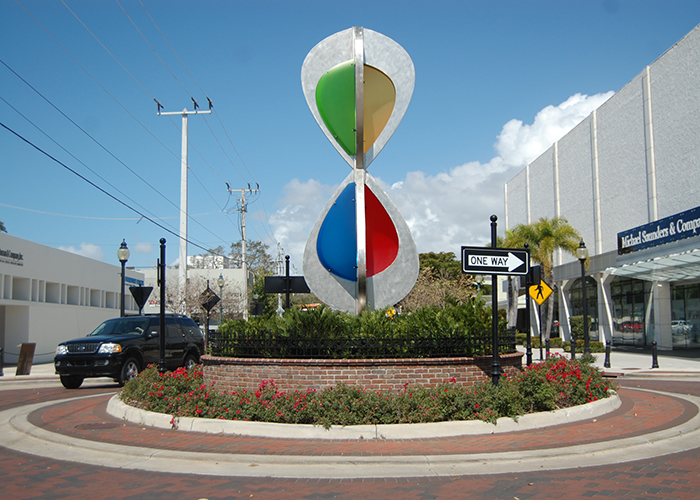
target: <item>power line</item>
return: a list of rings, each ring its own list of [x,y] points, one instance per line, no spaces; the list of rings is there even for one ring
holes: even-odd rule
[[[129,74],[135,82],[139,84],[143,90],[150,94],[150,93],[145,87],[116,57],[87,26],[63,0],[60,0],[63,4],[68,10],[95,39],[112,58]]]
[[[172,46],[141,0],[139,2],[150,19],[184,69],[199,89],[206,97],[210,108],[216,117],[229,142],[239,159],[241,163],[254,182],[259,185],[257,180],[245,163],[238,150],[233,142],[216,109],[213,105],[207,94],[189,70]],[[239,171],[218,140],[213,130],[209,127],[212,134],[219,144],[222,150],[231,164],[241,177],[246,180],[244,175]],[[263,226],[266,232],[273,242],[275,240],[274,236],[270,230],[269,223],[265,220]],[[264,202],[261,198],[261,202],[266,213],[268,213],[264,205]],[[208,126],[208,121],[205,116],[205,120]]]
[[[91,172],[107,184],[129,200],[147,211],[148,210],[112,184],[96,172],[61,145],[23,114],[1,96],[0,99],[41,133],[56,145]]]
[[[79,67],[116,103],[136,122],[167,151],[177,159],[177,155],[171,150],[159,139],[107,90],[104,86],[61,45],[36,18],[29,13],[19,0],[14,0],[25,12],[74,62]],[[127,69],[107,48],[74,12],[63,2],[66,7],[83,26],[140,87],[160,105],[151,92],[131,73]],[[142,6],[157,29],[178,60],[200,90],[206,95],[202,88],[180,58],[142,2],[140,2]],[[214,110],[218,120],[232,147],[251,178],[255,179],[240,155],[216,110]],[[125,11],[123,7],[119,4],[134,26],[155,53],[155,50],[148,41]],[[274,242],[274,237],[269,230],[269,223],[265,219],[262,226]],[[198,155],[202,158],[219,177],[223,179],[210,164],[206,161],[198,150],[193,146]],[[216,203],[216,201],[206,188],[199,178],[195,176],[202,187]],[[230,157],[226,155],[228,160],[239,174],[243,177],[243,175],[236,167]],[[168,68],[171,74],[185,91],[189,94],[184,86]],[[210,109],[213,106],[210,98],[206,96]],[[212,134],[216,140],[216,135],[213,130],[209,127]],[[202,226],[204,229],[213,234],[213,232]],[[145,183],[150,186],[145,180],[141,179]],[[201,226],[198,221],[194,222]],[[196,105],[196,100],[192,99]],[[223,147],[219,144],[223,152]],[[166,67],[168,66],[161,60]],[[173,123],[176,128],[178,126]],[[169,203],[173,204],[169,199]]]
[[[7,208],[24,211],[41,214],[61,217],[93,220],[116,221],[138,221],[143,220],[143,217],[124,217],[120,218],[110,217],[100,217],[64,214],[33,209],[11,205],[0,202],[0,206]],[[212,215],[221,215],[221,212],[208,212],[210,213],[193,214],[193,217],[196,217]],[[178,218],[175,216],[171,216],[167,217],[153,217],[154,220],[165,220]]]
[[[174,203],[115,155],[90,134],[86,131],[65,113],[21,76],[4,62],[0,58],[0,62],[19,79],[72,124],[118,162],[175,208],[180,210]],[[4,102],[58,146],[106,183],[136,204],[142,206],[130,198],[77,158],[69,152],[44,132],[36,125],[2,97],[0,97]],[[192,220],[205,230],[215,236],[217,235],[193,218]],[[146,211],[145,207],[141,207]]]
[[[40,148],[24,137],[0,121],[0,125],[4,128],[33,148],[69,171],[95,188],[101,192],[114,200],[128,209],[136,213],[146,220],[172,235],[181,238],[178,234],[166,227],[160,224],[138,210],[132,207],[85,177],[67,165]],[[205,251],[209,250],[192,241],[187,241],[192,245]]]
[[[110,97],[133,119],[157,141],[162,146],[176,158],[178,156],[173,152],[149,130],[117,99],[94,77],[54,38],[37,20],[19,2],[19,0],[15,0],[16,2],[55,43]],[[73,121],[69,119],[76,126],[93,140],[143,182],[153,189],[167,201],[177,209],[176,205],[137,174],[125,164],[87,133]],[[106,48],[78,17],[73,12],[73,14],[102,46],[120,65],[123,69],[127,70]],[[67,118],[69,118],[62,112],[40,93],[20,77],[27,85]],[[151,97],[152,95],[132,74],[127,72]],[[205,230],[215,236],[217,235],[197,221],[193,219],[193,221]],[[5,64],[5,66],[19,77],[20,76]]]
[[[134,27],[153,51],[154,53],[172,76],[189,96],[191,96],[191,94],[179,80],[171,70],[155,49],[150,43],[146,37],[141,31],[130,16],[128,14],[124,8],[120,3],[119,0],[115,0],[124,13],[131,22]]]

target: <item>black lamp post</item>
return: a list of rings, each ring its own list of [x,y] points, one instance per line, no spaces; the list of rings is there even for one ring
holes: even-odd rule
[[[225,282],[222,273],[220,273],[220,275],[217,281],[217,283],[220,289],[220,305],[219,324],[219,328],[221,327],[222,321],[223,296],[223,287]]]
[[[481,291],[481,287],[484,280],[484,276],[481,274],[478,274],[474,275],[474,281],[476,282],[477,286],[477,293],[480,293]]]
[[[130,256],[130,252],[124,239],[117,252],[118,259],[121,264],[121,297],[120,316],[123,317],[125,316],[125,266]]]
[[[589,339],[588,322],[587,293],[585,267],[585,262],[588,257],[588,251],[582,239],[576,253],[581,265],[582,294],[583,304],[583,322],[584,344],[584,355],[591,355]],[[572,345],[574,341],[572,338]],[[573,347],[572,352],[573,354]]]

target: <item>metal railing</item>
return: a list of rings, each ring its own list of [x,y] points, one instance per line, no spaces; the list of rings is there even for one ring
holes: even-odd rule
[[[469,357],[492,355],[492,336],[490,332],[478,333],[456,331],[424,332],[415,335],[390,333],[369,335],[362,333],[341,336],[311,337],[300,332],[275,333],[268,331],[246,332],[210,332],[207,348],[208,353],[215,356],[247,358],[293,358],[348,359],[408,358]],[[514,330],[499,333],[499,353],[505,354],[515,352],[516,339]]]

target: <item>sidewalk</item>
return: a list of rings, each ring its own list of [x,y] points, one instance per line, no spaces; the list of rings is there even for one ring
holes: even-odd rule
[[[59,375],[55,373],[55,369],[53,363],[40,363],[42,364],[31,365],[30,375],[16,375],[16,365],[5,365],[3,368],[3,376],[0,376],[0,386],[5,382],[9,385],[5,388],[8,388],[11,382],[15,384],[24,382],[28,383],[31,382],[36,384],[55,381],[57,385],[59,382]],[[84,381],[85,386],[93,386],[109,384],[115,384],[111,378],[91,378]]]
[[[4,365],[3,370],[3,375],[0,379],[0,383],[3,380],[39,379],[54,379],[58,380],[58,376],[55,372],[53,363],[44,363],[42,364],[31,365],[30,375],[16,375],[16,365]]]
[[[593,353],[596,359],[596,366],[609,375],[618,376],[636,376],[640,377],[659,376],[700,377],[700,351],[657,351],[657,360],[659,368],[652,369],[653,360],[650,349],[621,348],[612,350],[610,357],[610,368],[604,368],[605,353]],[[569,353],[560,348],[551,348],[549,353],[571,358]],[[532,355],[533,364],[540,361],[540,349],[532,348]],[[518,346],[519,351],[525,353],[525,347]],[[547,354],[543,348],[542,353],[543,357]],[[578,357],[583,353],[577,351],[576,356]],[[523,365],[527,362],[524,356]]]
[[[669,376],[700,377],[700,351],[657,351],[657,359],[659,368],[652,369],[652,357],[650,349],[629,349],[622,348],[612,350],[610,358],[611,368],[604,368],[605,353],[594,353],[596,360],[596,366],[608,374],[618,376],[637,376],[641,377],[658,376]],[[53,363],[34,364],[31,368],[30,375],[16,375],[16,365],[4,365],[3,375],[0,379],[0,383],[5,380],[51,379],[58,380],[58,376],[55,372]],[[559,355],[569,358],[570,354],[559,348],[552,348],[549,353]],[[540,350],[533,348],[532,353],[533,364],[540,361]],[[519,351],[525,353],[525,346],[517,346]],[[98,380],[107,381],[112,381],[106,378]],[[527,358],[523,357],[523,366]],[[542,357],[546,354],[543,348]],[[581,352],[577,352],[577,357],[581,355]]]

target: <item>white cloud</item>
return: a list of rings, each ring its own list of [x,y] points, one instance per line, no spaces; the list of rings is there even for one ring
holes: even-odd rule
[[[323,185],[318,181],[311,179],[305,182],[301,182],[297,179],[293,179],[284,188],[285,196],[281,202],[285,206],[270,216],[270,223],[274,229],[274,236],[284,249],[285,253],[289,255],[292,262],[300,269],[302,260],[304,248],[310,231],[323,208],[335,191],[336,187]]]
[[[410,228],[419,252],[439,251],[453,251],[457,256],[462,245],[481,245],[490,241],[490,215],[503,213],[503,185],[614,94],[609,92],[592,96],[576,94],[557,106],[547,106],[537,114],[531,126],[515,119],[505,124],[494,146],[497,155],[487,163],[469,162],[433,176],[420,171],[408,172],[405,179],[390,186],[382,185],[397,206]],[[316,219],[335,189],[312,180],[305,182],[294,179],[285,188],[284,206],[269,218],[275,235],[295,263],[300,264],[307,238]]]
[[[61,250],[76,254],[85,257],[101,261],[105,260],[104,259],[104,254],[100,246],[94,244],[86,243],[81,243],[79,248],[75,248],[74,246],[63,246],[57,247]]]
[[[566,134],[614,94],[610,92],[589,96],[576,93],[558,106],[547,106],[537,114],[532,125],[524,125],[522,121],[514,119],[505,124],[494,147],[501,158],[509,165],[523,167],[535,159],[554,143]]]
[[[145,254],[149,254],[153,252],[153,246],[151,243],[145,242],[139,242],[134,245],[131,249],[136,253]]]

